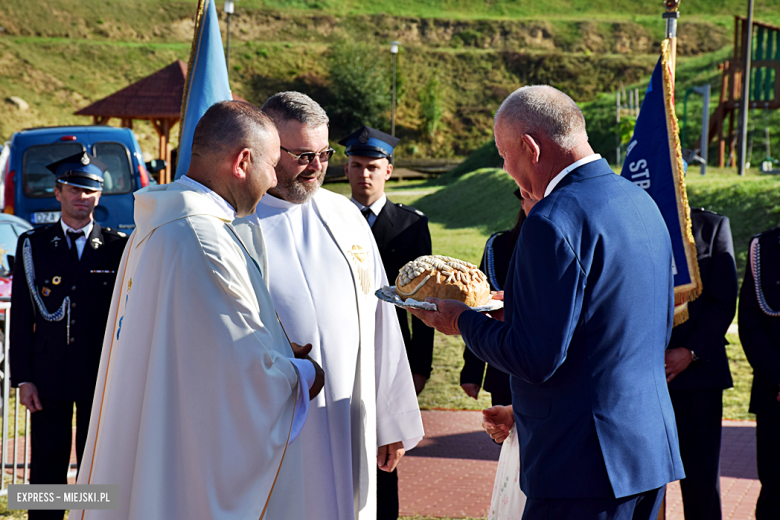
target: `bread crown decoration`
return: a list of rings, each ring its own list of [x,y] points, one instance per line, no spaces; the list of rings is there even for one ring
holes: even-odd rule
[[[471,281],[481,282],[486,280],[486,276],[473,264],[457,259],[445,256],[435,255],[426,255],[408,263],[400,270],[397,280],[396,292],[405,296],[413,295],[435,274],[437,283],[441,284],[444,276],[444,283],[452,283],[459,282],[467,284]],[[426,272],[430,272],[412,291],[406,292],[399,289],[399,285],[405,286]]]

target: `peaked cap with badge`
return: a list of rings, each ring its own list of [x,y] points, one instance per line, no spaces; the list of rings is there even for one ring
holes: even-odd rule
[[[108,168],[106,164],[86,152],[82,152],[70,156],[53,163],[46,166],[55,176],[58,183],[65,184],[87,189],[98,191],[102,191],[104,174]]]
[[[364,126],[338,142],[346,147],[345,155],[355,155],[364,157],[391,158],[393,154],[394,149],[400,141],[400,139],[375,129],[367,126]]]

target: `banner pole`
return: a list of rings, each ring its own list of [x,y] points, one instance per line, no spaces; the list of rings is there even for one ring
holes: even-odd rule
[[[666,25],[665,38],[669,40],[669,55],[673,84],[676,76],[676,60],[677,38],[677,21],[679,18],[679,10],[680,0],[664,0],[664,4],[666,11],[663,15],[663,17],[666,21]]]
[[[669,40],[669,59],[672,87],[674,89],[676,77],[677,31],[677,22],[679,18],[679,8],[680,0],[664,0],[665,11],[662,15],[666,22],[665,38]],[[666,506],[667,498],[665,494],[658,516],[658,520],[666,520]],[[668,486],[665,486],[666,490],[668,490]]]
[[[738,175],[743,176],[746,170],[746,163],[749,162],[747,156],[747,144],[748,122],[750,103],[750,89],[752,65],[753,21],[754,0],[748,0],[748,16],[746,22],[742,24],[743,29],[742,40],[743,47],[742,66],[742,77],[741,94],[739,102],[739,116],[738,137],[739,135]]]

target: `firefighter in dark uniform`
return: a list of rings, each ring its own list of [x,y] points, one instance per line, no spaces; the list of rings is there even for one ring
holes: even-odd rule
[[[56,176],[54,193],[61,205],[62,217],[57,223],[31,230],[21,236],[17,244],[12,291],[11,338],[10,364],[12,385],[18,388],[19,399],[31,413],[31,484],[66,484],[70,458],[74,402],[76,407],[76,451],[79,463],[84,450],[105,330],[116,274],[127,238],[125,233],[102,227],[93,219],[93,211],[99,200],[106,166],[88,153],[79,153],[47,166]],[[63,511],[36,510],[29,513],[29,519],[63,519]]]
[[[373,232],[389,281],[392,286],[401,267],[411,260],[433,253],[427,217],[421,212],[411,207],[391,202],[384,193],[384,185],[393,172],[393,150],[400,140],[383,132],[364,126],[338,143],[345,146],[348,159],[345,169],[352,190],[352,200],[366,218]],[[411,317],[411,329],[407,310],[396,308],[417,395],[421,393],[432,369],[434,329],[428,327],[417,318]],[[378,520],[397,519],[399,510],[397,470],[389,473],[380,470],[378,474],[377,489]]]
[[[749,412],[756,414],[756,441],[758,474],[761,486],[755,514],[756,520],[780,519],[780,228],[776,228],[757,235],[751,240],[747,265],[739,301],[739,335],[747,358],[753,369],[753,380]]]
[[[675,412],[681,455],[687,477],[680,481],[685,516],[686,520],[720,520],[722,516],[719,477],[719,466],[722,426],[723,390],[733,387],[726,350],[727,341],[725,337],[737,309],[738,280],[729,218],[702,208],[691,208],[691,219],[703,289],[699,297],[688,304],[689,319],[673,329],[665,357],[666,371],[669,392]]]

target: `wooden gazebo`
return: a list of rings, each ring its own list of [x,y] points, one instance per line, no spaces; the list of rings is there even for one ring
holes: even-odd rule
[[[94,125],[107,124],[111,118],[120,118],[122,127],[131,128],[133,120],[147,120],[151,122],[159,137],[159,158],[164,159],[167,165],[166,169],[160,172],[159,182],[163,184],[172,181],[170,130],[179,122],[185,81],[187,73],[187,64],[180,59],[173,63],[111,95],[75,112],[76,115],[92,116]],[[233,99],[243,100],[239,96],[233,95]]]
[[[166,170],[160,172],[160,183],[171,182],[171,159],[170,132],[173,126],[179,121],[185,80],[187,72],[187,65],[184,61],[178,60],[173,63],[109,96],[75,112],[76,115],[92,116],[94,124],[107,124],[110,119],[119,118],[123,127],[132,128],[133,119],[150,121],[158,134],[159,140],[159,157],[167,162]]]

